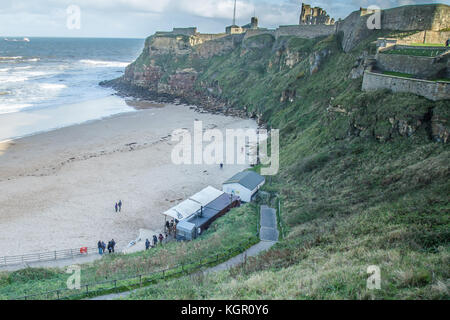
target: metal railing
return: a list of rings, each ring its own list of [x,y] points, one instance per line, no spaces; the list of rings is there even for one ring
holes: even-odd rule
[[[239,243],[236,247],[226,250],[219,254],[210,255],[199,260],[178,264],[172,267],[149,273],[141,274],[104,281],[86,284],[82,284],[79,289],[72,289],[64,288],[11,298],[15,300],[57,300],[75,298],[81,298],[89,296],[98,296],[101,292],[105,293],[121,291],[129,291],[130,288],[137,288],[142,287],[148,284],[171,278],[175,278],[184,274],[188,274],[192,272],[197,271],[206,266],[216,265],[220,262],[225,261],[234,256],[246,250],[255,239],[254,235],[246,240]]]
[[[0,267],[40,262],[59,260],[73,258],[90,255],[95,253],[98,254],[98,248],[90,247],[82,247],[87,249],[85,251],[81,248],[73,249],[57,250],[45,252],[41,252],[21,255],[7,256],[0,257]]]

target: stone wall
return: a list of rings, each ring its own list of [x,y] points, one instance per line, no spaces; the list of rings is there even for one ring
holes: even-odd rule
[[[276,30],[261,29],[258,29],[254,30],[247,30],[246,34],[245,32],[244,40],[251,37],[260,35],[264,34],[268,34],[274,36],[275,38],[276,34]]]
[[[389,89],[395,92],[404,92],[411,93],[422,96],[433,101],[444,100],[450,99],[450,83],[444,82],[438,82],[416,79],[410,79],[386,75],[365,71],[363,81],[362,90],[367,91],[385,89]]]
[[[400,45],[405,45],[418,43],[441,44],[445,44],[446,40],[450,38],[450,31],[433,31],[430,30],[426,31],[421,31],[410,36],[398,39],[396,43]]]
[[[176,35],[181,35],[192,36],[197,34],[197,28],[195,27],[191,27],[187,28],[173,28],[173,29],[172,33]]]
[[[410,74],[423,79],[431,79],[437,77],[440,75],[446,74],[447,64],[447,58],[443,58],[439,56],[434,58],[432,57],[426,57],[406,55],[379,53],[376,58],[376,68],[385,71],[391,71]]]
[[[212,34],[205,34],[199,33],[195,35],[204,42],[206,41],[210,41],[222,38],[228,35],[226,33]]]
[[[275,37],[278,38],[281,36],[294,36],[302,38],[314,38],[322,36],[328,36],[335,33],[336,29],[335,25],[291,25],[287,26],[280,26],[275,32]]]
[[[424,5],[405,6],[381,11],[381,29],[385,30],[402,31],[422,31],[426,30],[437,31],[442,30],[449,27],[450,23],[450,6],[439,4]],[[343,20],[337,23],[337,32],[342,34],[342,48],[347,52],[351,50],[362,40],[372,35],[375,32],[367,27],[367,20],[373,15],[361,15],[361,11],[355,11]]]

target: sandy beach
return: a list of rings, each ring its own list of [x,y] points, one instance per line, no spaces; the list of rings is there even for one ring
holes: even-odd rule
[[[197,112],[188,106],[178,105],[149,105],[143,108],[139,103],[139,111],[121,114],[104,119],[63,128],[15,140],[0,143],[0,256],[24,254],[38,251],[57,250],[84,246],[95,247],[99,239],[107,241],[114,237],[120,249],[136,238],[141,228],[156,230],[161,228],[164,218],[161,213],[209,184],[221,190],[221,182],[247,167],[243,165],[225,166],[222,171],[217,165],[174,165],[171,160],[171,151],[176,142],[171,141],[171,134],[175,129],[184,128],[192,130],[195,120],[203,120],[203,128],[256,128],[255,121]],[[115,213],[114,204],[120,199],[123,203],[122,213]]]

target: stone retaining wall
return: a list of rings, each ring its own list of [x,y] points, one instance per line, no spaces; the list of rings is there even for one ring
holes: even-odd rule
[[[417,79],[411,79],[387,75],[365,71],[363,80],[362,91],[368,91],[385,89],[389,89],[395,92],[407,92],[422,96],[433,101],[444,100],[450,99],[450,83],[446,82],[439,82]]]

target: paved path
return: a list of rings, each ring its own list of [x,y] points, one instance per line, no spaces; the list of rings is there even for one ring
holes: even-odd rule
[[[247,257],[255,256],[271,248],[278,240],[278,235],[276,213],[275,209],[265,206],[261,206],[260,217],[260,242],[247,249],[242,253],[218,265],[203,270],[204,275],[214,272],[224,271],[245,262]],[[142,289],[135,289],[130,291],[91,298],[91,300],[113,300],[127,297],[128,295]]]

